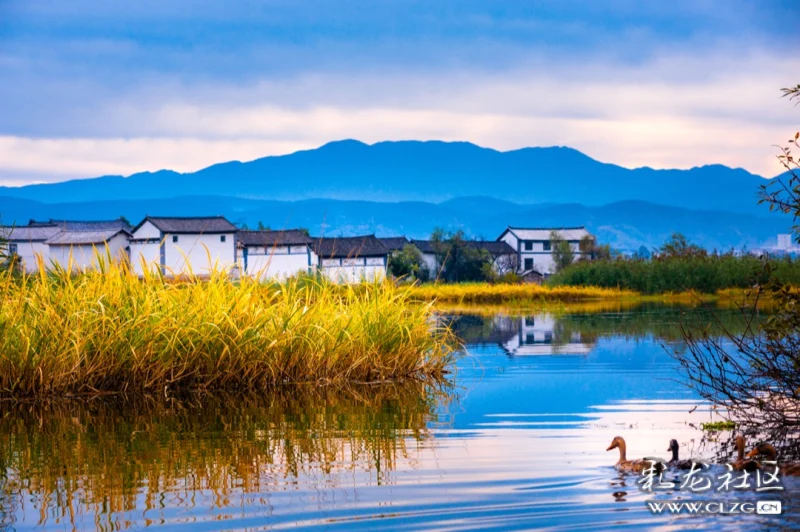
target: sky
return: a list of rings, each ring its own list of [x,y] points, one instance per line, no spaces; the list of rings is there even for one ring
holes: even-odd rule
[[[795,0],[709,2],[704,0],[657,2],[622,1],[326,0],[221,1],[217,0],[0,0],[0,185],[18,185],[167,168],[187,173],[224,160],[249,160],[316,147],[330,141],[351,138],[367,142],[408,139],[468,141],[500,150],[566,144],[602,161],[629,167],[681,168],[720,163],[770,177],[777,174],[776,149],[800,128],[800,109],[781,96],[780,88],[800,84],[800,6]]]

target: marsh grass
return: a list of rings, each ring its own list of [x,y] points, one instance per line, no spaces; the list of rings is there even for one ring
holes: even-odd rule
[[[551,302],[576,302],[597,300],[633,298],[639,295],[636,292],[611,288],[600,288],[589,286],[567,286],[551,287],[529,284],[502,284],[478,283],[436,284],[415,285],[411,290],[412,297],[424,301],[434,301],[445,304],[463,304],[470,303],[491,304],[500,303],[510,306],[520,306],[534,303],[541,304]]]
[[[189,390],[257,390],[284,383],[331,383],[442,378],[454,355],[455,339],[450,331],[434,322],[431,305],[413,300],[407,290],[381,281],[341,287],[315,278],[292,279],[283,284],[265,285],[248,278],[233,282],[225,272],[213,271],[202,280],[190,274],[177,281],[152,272],[137,278],[128,265],[98,256],[99,270],[76,274],[41,267],[37,275],[17,277],[5,272],[0,275],[0,397],[35,397],[105,393],[155,392],[164,395]]]

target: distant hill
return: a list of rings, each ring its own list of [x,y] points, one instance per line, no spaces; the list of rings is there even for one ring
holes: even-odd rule
[[[760,215],[764,210],[755,203],[758,186],[766,180],[744,170],[715,165],[682,170],[629,169],[597,161],[576,150],[564,147],[530,148],[503,152],[466,143],[429,141],[382,142],[371,145],[352,140],[329,143],[319,148],[281,156],[267,157],[248,162],[225,162],[186,175],[166,170],[135,174],[129,177],[111,176],[16,188],[0,187],[0,195],[46,203],[159,199],[190,195],[293,201],[320,198],[390,202],[407,201],[445,202],[442,208],[451,208],[447,201],[457,197],[489,197],[521,204],[577,204],[596,207],[622,201],[641,201],[697,210],[716,210]],[[487,216],[504,207],[489,200],[474,201],[467,198],[460,201],[462,206],[470,202],[471,217]]]
[[[472,236],[495,239],[506,226],[552,226],[585,225],[603,241],[623,249],[637,249],[641,244],[651,248],[660,245],[674,231],[683,232],[693,241],[710,249],[749,248],[775,244],[776,234],[788,231],[792,221],[782,215],[770,214],[762,207],[763,216],[708,210],[694,210],[639,201],[622,201],[599,206],[573,204],[555,204],[527,205],[489,198],[476,197],[454,198],[438,204],[427,202],[385,202],[320,199],[293,201],[280,201],[214,196],[185,196],[174,198],[148,200],[134,199],[47,204],[18,198],[0,197],[0,214],[3,224],[25,224],[30,219],[110,219],[124,215],[135,224],[147,214],[181,216],[219,214],[227,216],[233,222],[255,228],[260,221],[273,228],[307,227],[315,234],[342,235],[373,233],[386,236],[405,235],[415,238],[426,238],[437,225],[450,230],[462,229]]]

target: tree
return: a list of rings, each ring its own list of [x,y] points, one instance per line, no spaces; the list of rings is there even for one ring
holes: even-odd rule
[[[257,226],[258,231],[269,231],[270,229],[270,227],[264,224],[263,221],[259,220]]]
[[[574,262],[574,255],[569,242],[565,240],[561,237],[560,233],[556,231],[552,231],[550,235],[550,240],[554,264],[555,268],[555,272],[559,272]]]
[[[579,241],[579,249],[581,253],[579,260],[609,260],[612,256],[612,252],[609,244],[599,245],[594,237],[590,235],[586,235]]]
[[[134,227],[133,226],[127,217],[123,216],[120,216],[119,219],[128,226],[130,227]]]
[[[733,333],[725,328],[720,336],[713,336],[707,327],[698,328],[683,325],[683,335],[686,341],[686,352],[675,351],[675,355],[685,369],[690,383],[705,399],[722,406],[737,423],[744,434],[770,440],[779,450],[781,460],[800,458],[800,440],[796,437],[800,430],[800,294],[790,286],[783,285],[770,275],[770,263],[765,261],[764,266],[767,282],[753,287],[753,305],[742,309],[746,324],[745,333]],[[798,131],[781,150],[778,159],[787,172],[762,189],[760,201],[770,208],[793,216],[795,229],[800,218],[800,166],[791,149],[797,147],[800,136]],[[775,310],[765,318],[759,314],[757,303],[768,297]],[[782,92],[791,99],[800,98],[800,85]]]
[[[388,268],[390,273],[397,278],[414,278],[424,282],[429,279],[429,271],[420,251],[417,247],[411,244],[406,244],[402,249],[393,251],[388,260]]]
[[[470,242],[461,230],[454,232],[446,233],[438,227],[431,235],[431,241],[440,271],[436,273],[438,278],[450,282],[459,282],[482,281],[487,280],[485,264],[492,264],[492,258],[488,251]]]
[[[668,258],[697,256],[706,255],[705,250],[697,245],[690,243],[683,233],[675,232],[671,236],[659,249],[659,255]]]

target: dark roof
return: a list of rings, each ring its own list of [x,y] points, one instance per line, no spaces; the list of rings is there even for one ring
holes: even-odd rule
[[[429,240],[411,240],[411,244],[413,244],[419,251],[423,253],[432,254],[436,252],[434,248],[434,243]]]
[[[383,256],[387,255],[389,251],[383,243],[373,235],[366,235],[362,236],[327,238],[319,238],[314,240],[313,248],[316,254],[323,258],[347,258],[377,256]]]
[[[130,233],[124,229],[110,229],[108,230],[84,231],[64,231],[57,234],[50,238],[45,242],[49,245],[82,245],[94,244],[99,245],[107,242],[119,234],[130,236]]]
[[[468,241],[467,245],[485,250],[494,257],[505,255],[512,255],[517,253],[510,245],[503,241]]]
[[[488,253],[494,257],[502,255],[512,255],[516,253],[514,249],[505,242],[489,241],[465,241],[465,245],[481,249],[485,249]],[[419,249],[421,253],[432,254],[436,253],[434,242],[429,240],[412,240],[411,243]],[[446,244],[445,240],[442,244]]]
[[[382,237],[378,238],[390,252],[402,249],[410,241],[404,236],[399,237]]]
[[[70,231],[94,231],[118,229],[123,229],[127,231],[131,231],[130,224],[121,219],[109,220],[61,220],[51,219],[45,222],[43,221],[30,220],[28,226],[31,227],[38,227],[56,225]]]
[[[234,233],[238,231],[236,227],[223,216],[205,217],[158,217],[148,216],[134,228],[134,232],[139,229],[142,225],[148,221],[161,231],[165,233],[178,234],[209,234]]]
[[[295,229],[290,230],[274,231],[248,231],[242,230],[237,233],[238,241],[245,246],[269,246],[292,245],[310,244],[314,241],[303,231]]]
[[[35,226],[11,227],[0,227],[0,236],[4,237],[13,242],[43,242],[64,230],[61,227],[53,225],[39,225]]]

